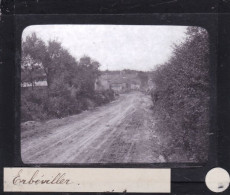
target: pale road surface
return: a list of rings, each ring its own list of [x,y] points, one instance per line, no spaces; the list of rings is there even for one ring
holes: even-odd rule
[[[21,142],[21,149],[22,159],[24,163],[148,163],[161,162],[162,158],[159,152],[159,142],[158,137],[154,128],[154,122],[151,107],[152,106],[151,97],[140,92],[134,92],[127,94],[123,94],[116,100],[106,105],[97,108],[93,110],[86,111],[80,114],[60,119],[55,119],[25,128],[22,125]]]

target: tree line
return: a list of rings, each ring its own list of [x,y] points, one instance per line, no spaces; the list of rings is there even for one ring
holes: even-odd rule
[[[84,56],[77,60],[70,54],[68,50],[64,48],[60,42],[56,40],[51,40],[46,43],[34,33],[31,34],[22,41],[21,66],[21,79],[22,85],[26,83],[31,87],[22,87],[21,94],[21,121],[36,120],[41,120],[51,118],[58,118],[69,115],[78,113],[89,108],[111,101],[114,97],[114,93],[110,90],[97,92],[94,89],[95,80],[100,76],[100,63],[92,59],[88,56]],[[45,81],[48,85],[45,87],[35,86],[38,81]]]
[[[186,33],[187,37],[184,43],[175,45],[173,48],[173,55],[169,61],[161,66],[155,71],[153,73],[153,79],[156,85],[156,90],[152,91],[152,99],[154,106],[153,106],[157,123],[157,128],[163,139],[163,143],[167,143],[162,146],[166,156],[170,162],[170,160],[175,161],[178,156],[188,161],[194,161],[203,162],[207,160],[208,150],[208,138],[207,134],[209,130],[210,79],[209,72],[209,53],[208,34],[206,30],[198,27],[188,27]]]

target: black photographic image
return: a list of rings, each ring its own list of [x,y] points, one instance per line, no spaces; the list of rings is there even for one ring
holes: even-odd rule
[[[204,28],[187,26],[113,25],[36,25],[25,28],[22,34],[21,73],[21,154],[23,163],[154,163],[175,162],[179,163],[194,162],[206,162],[208,154],[210,83],[209,65],[209,48],[208,33]]]

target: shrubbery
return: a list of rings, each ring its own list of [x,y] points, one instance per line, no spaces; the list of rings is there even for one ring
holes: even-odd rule
[[[42,120],[52,118],[58,118],[79,113],[80,112],[108,102],[114,99],[114,92],[111,90],[106,90],[98,92],[94,90],[94,85],[96,80],[100,75],[99,66],[101,65],[96,61],[87,56],[83,56],[77,61],[66,49],[62,47],[61,43],[51,39],[47,44],[34,33],[32,35],[27,37],[22,43],[21,77],[22,86],[24,83],[31,85],[31,87],[22,87],[21,94],[21,122],[32,120]],[[40,87],[36,86],[36,81],[46,81],[47,86]]]
[[[22,122],[26,121],[37,120],[43,120],[47,118],[48,118],[47,112],[45,112],[46,105],[45,107],[47,96],[46,98],[45,90],[41,88],[37,88],[36,90],[31,90],[31,88],[26,88],[28,89],[22,89],[21,92],[21,120]]]
[[[67,89],[65,95],[61,94],[53,96],[47,97],[47,87],[39,88],[37,87],[33,89],[29,88],[22,90],[21,95],[21,122],[28,121],[34,120],[32,121],[44,120],[54,118],[59,118],[80,113],[81,111],[91,109],[97,106],[107,103],[111,101],[115,98],[114,92],[111,90],[100,91],[100,92],[95,91],[90,97],[78,96],[72,97]]]
[[[183,44],[175,46],[173,56],[168,63],[158,68],[154,73],[154,80],[156,84],[156,89],[151,94],[154,105],[153,107],[157,121],[157,128],[167,144],[164,145],[165,156],[169,157],[169,161],[173,159],[176,155],[189,161],[199,161],[199,162],[207,160],[208,137],[207,135],[209,128],[209,99],[210,95],[209,74],[209,60],[208,35],[205,30],[197,27],[188,27],[186,40]]]

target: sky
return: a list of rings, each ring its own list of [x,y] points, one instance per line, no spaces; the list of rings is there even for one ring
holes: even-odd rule
[[[169,60],[172,54],[172,48],[173,44],[181,44],[185,39],[186,26],[167,26],[145,25],[32,25],[24,29],[22,36],[22,40],[25,40],[25,38],[35,32],[37,36],[47,43],[50,40],[57,40],[61,42],[63,47],[69,51],[78,61],[82,56],[86,55],[97,61],[101,64],[100,70],[119,70],[128,69],[146,71],[154,70],[157,66],[166,62]]]

